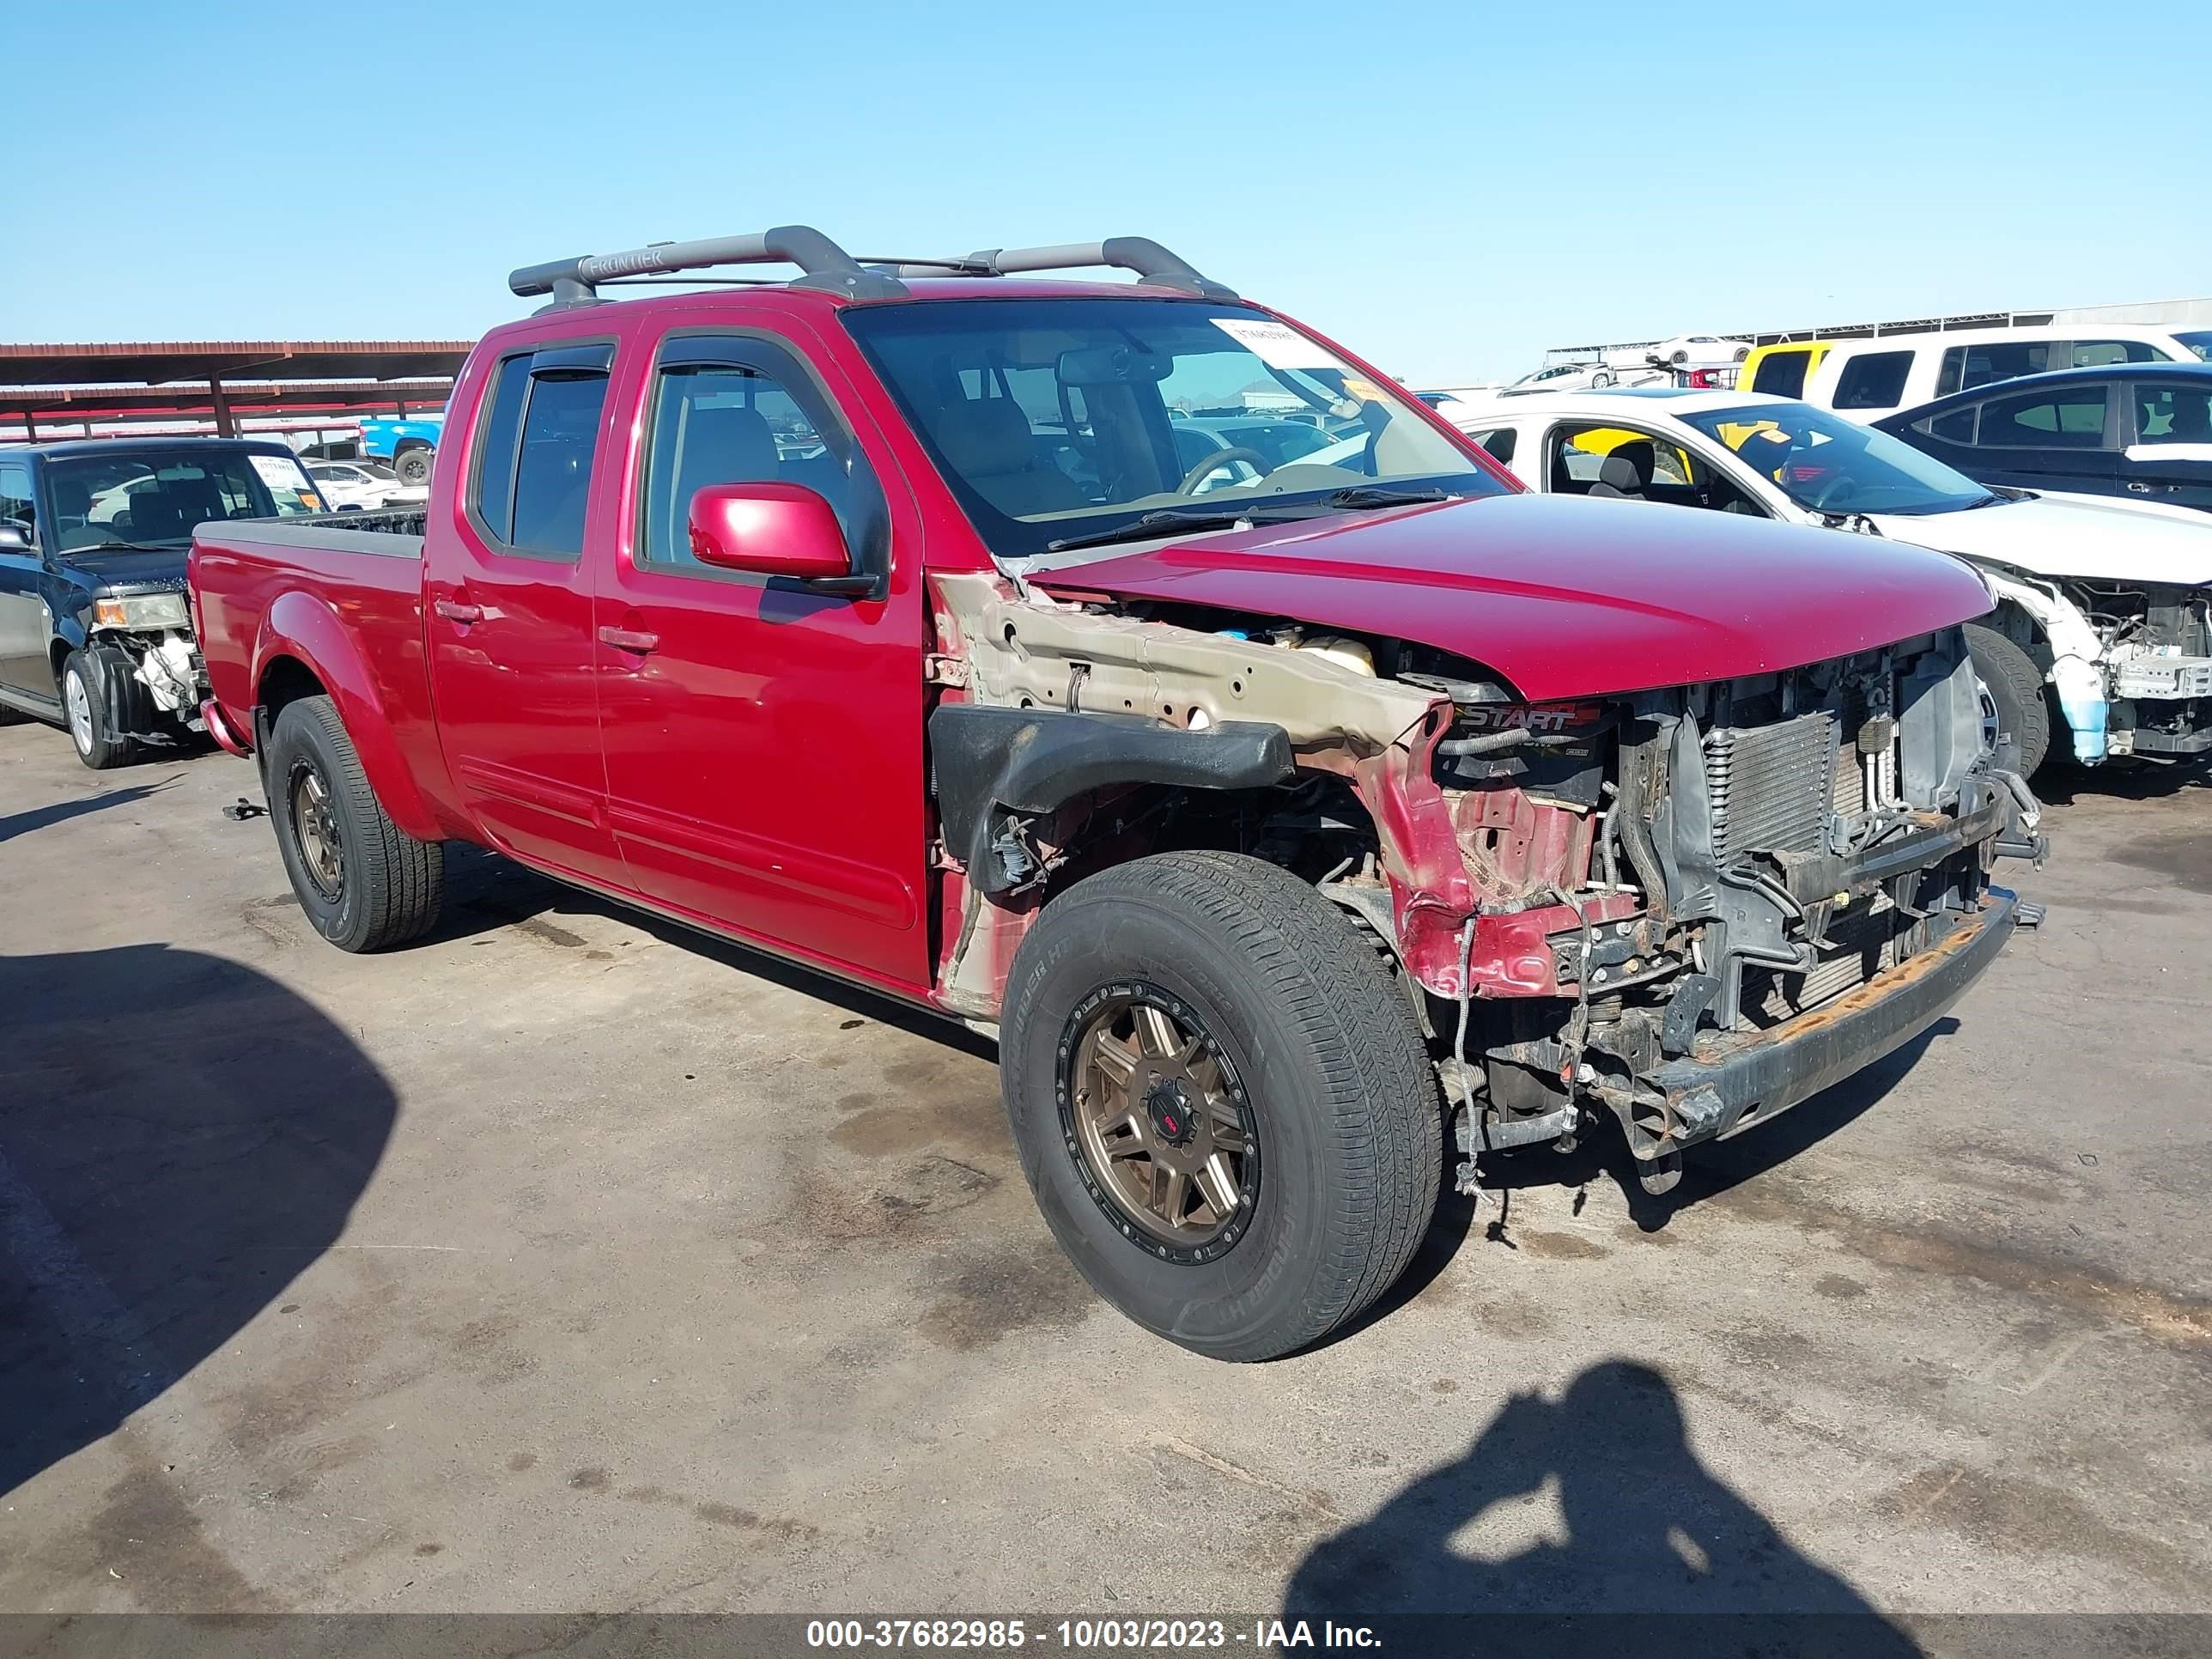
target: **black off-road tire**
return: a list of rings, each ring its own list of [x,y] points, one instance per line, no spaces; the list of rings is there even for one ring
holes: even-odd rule
[[[283,860],[302,910],[319,934],[344,951],[359,953],[386,949],[417,938],[434,925],[441,902],[443,843],[415,840],[395,825],[377,800],[337,711],[327,695],[296,700],[283,708],[270,739],[264,770],[268,806]],[[310,773],[321,782],[341,856],[335,895],[326,894],[310,872],[293,793]]]
[[[1307,884],[1270,864],[1229,854],[1188,851],[1146,858],[1087,878],[1047,906],[1018,951],[1007,986],[1000,1033],[1002,1091],[1025,1175],[1048,1224],[1078,1269],[1099,1294],[1140,1325],[1199,1353],[1226,1361],[1263,1361],[1308,1346],[1352,1319],[1387,1291],[1408,1265],[1435,1213],[1442,1158],[1442,1106],[1437,1079],[1405,1000],[1351,921]],[[1130,1233],[1084,1178],[1082,1155],[1063,1122],[1060,1092],[1085,1000],[1133,981],[1185,1003],[1237,1068],[1259,1140],[1260,1176],[1240,1237],[1211,1261],[1169,1261]]]
[[[410,487],[427,483],[432,470],[434,453],[432,449],[418,447],[404,452],[395,458],[393,470],[402,482]]]
[[[110,717],[111,699],[107,677],[114,671],[107,655],[94,649],[70,651],[64,660],[59,683],[64,724],[82,763],[91,770],[106,770],[126,764],[137,757],[139,745],[129,737],[113,732]]]
[[[2044,673],[2025,650],[2003,634],[1983,625],[1969,623],[1963,628],[1975,670],[1995,706],[1999,730],[1996,752],[1996,764],[2027,778],[2045,763],[2051,733],[2051,713],[2044,692]]]

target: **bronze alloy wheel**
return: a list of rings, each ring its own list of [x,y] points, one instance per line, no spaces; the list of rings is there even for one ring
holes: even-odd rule
[[[1255,1121],[1237,1068],[1191,1007],[1152,984],[1127,981],[1099,988],[1078,1006],[1066,1024],[1060,1046],[1059,1109],[1064,1142],[1091,1196],[1128,1240],[1164,1260],[1191,1264],[1218,1261],[1249,1227],[1258,1193],[1261,1151]]]
[[[331,792],[319,772],[304,759],[292,766],[288,789],[289,809],[304,869],[319,894],[329,902],[340,902],[343,894],[344,855]]]

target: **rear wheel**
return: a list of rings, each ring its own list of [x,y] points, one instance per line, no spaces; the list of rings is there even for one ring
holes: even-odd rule
[[[64,721],[82,763],[90,769],[101,771],[125,764],[134,757],[137,746],[130,738],[114,732],[109,713],[112,702],[108,694],[107,676],[114,671],[107,658],[96,651],[72,651],[64,660],[61,679]]]
[[[395,458],[394,471],[403,483],[410,486],[418,486],[427,483],[431,473],[434,452],[427,447],[407,450]]]
[[[1980,624],[1966,623],[1964,630],[1981,688],[1984,725],[1999,766],[2027,778],[2041,767],[2048,750],[2051,734],[2050,711],[2043,693],[2043,673],[2027,653],[2005,635]]]
[[[323,937],[349,952],[371,951],[404,943],[430,928],[438,915],[442,878],[442,844],[414,840],[394,824],[377,800],[331,699],[319,695],[290,702],[279,714],[268,748],[264,771],[269,809],[287,872],[304,914]]]
[[[1434,1213],[1441,1164],[1441,1103],[1433,1073],[1405,1002],[1352,924],[1309,884],[1260,860],[1218,853],[1180,853],[1145,859],[1089,877],[1048,906],[1023,944],[1009,981],[1001,1031],[1002,1090],[1025,1174],[1054,1235],[1093,1288],[1139,1324],[1204,1355],[1230,1360],[1264,1360],[1306,1346],[1358,1315],[1402,1273]]]

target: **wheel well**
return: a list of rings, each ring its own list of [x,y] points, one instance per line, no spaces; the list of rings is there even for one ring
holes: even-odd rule
[[[415,450],[430,450],[435,447],[429,441],[416,437],[396,441],[392,452],[395,458]]]
[[[1064,864],[1047,880],[1046,899],[1097,869],[1158,852],[1207,850],[1242,854],[1259,858],[1312,883],[1323,880],[1346,865],[1358,870],[1382,844],[1372,817],[1346,781],[1331,774],[1301,770],[1282,785],[1214,790],[1148,784],[1095,792],[1070,801],[1060,810],[1058,828],[1067,836]]]
[[[326,689],[311,670],[296,659],[278,656],[264,668],[258,690],[257,702],[267,711],[266,719],[272,728],[277,715],[286,705],[302,698],[326,694]]]
[[[2011,599],[2001,599],[1992,611],[1982,619],[1983,624],[2004,635],[2034,658],[2047,672],[2051,659],[2051,647],[2043,629],[2025,610]]]
[[[64,666],[69,655],[77,648],[67,638],[58,637],[51,641],[49,652],[51,667],[57,690],[59,688]]]

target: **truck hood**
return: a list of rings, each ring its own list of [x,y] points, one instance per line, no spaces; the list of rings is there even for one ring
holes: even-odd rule
[[[1869,514],[1883,536],[2045,576],[2188,586],[2212,583],[2212,518],[2201,524],[2121,502],[2033,495],[2000,505],[1927,515]]]
[[[185,590],[189,546],[181,546],[149,550],[112,550],[64,551],[61,562],[94,580],[100,595]]]
[[[1979,578],[1959,562],[1891,542],[1687,508],[1523,494],[1194,537],[1137,554],[1111,555],[1030,575],[1035,586],[1201,605],[1418,642],[1471,659],[1496,672],[1529,701],[1553,701],[1722,679],[1834,659],[1950,625],[1987,611],[1991,601]]]

